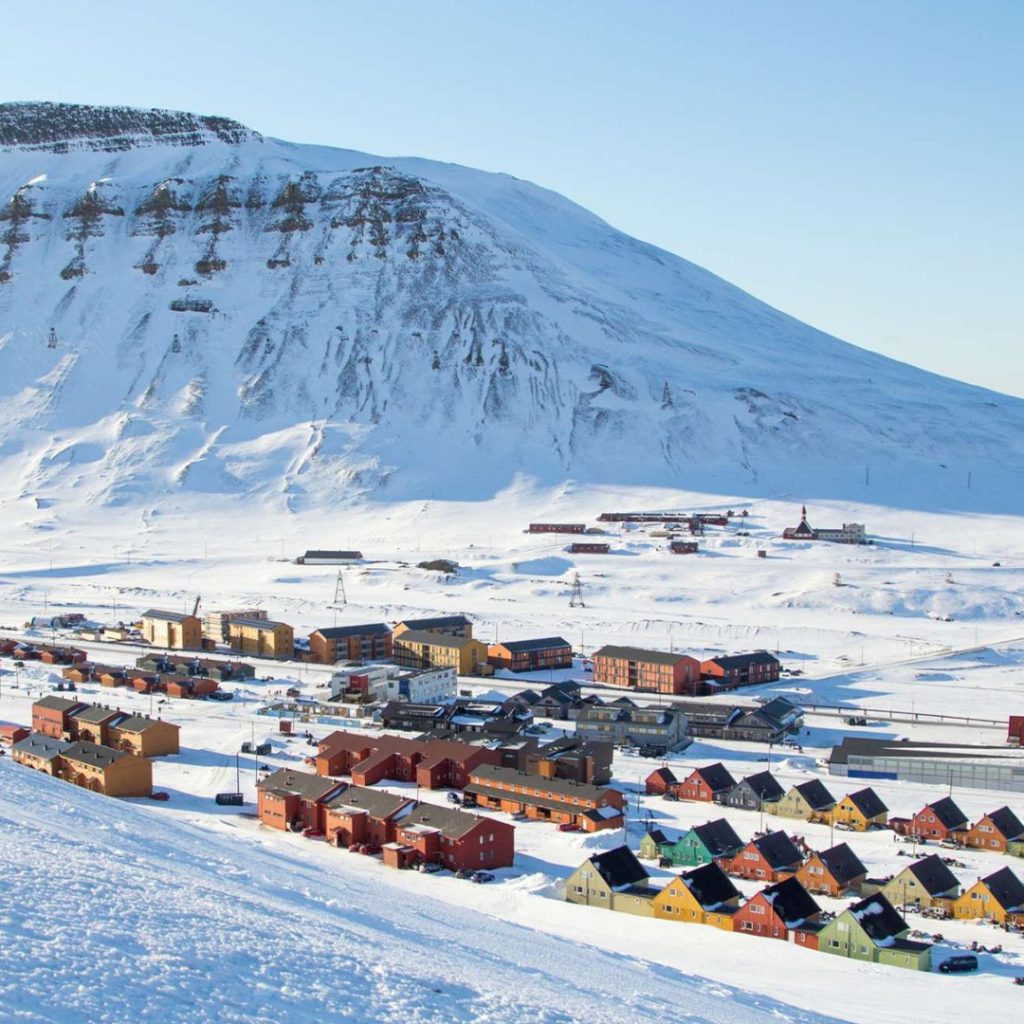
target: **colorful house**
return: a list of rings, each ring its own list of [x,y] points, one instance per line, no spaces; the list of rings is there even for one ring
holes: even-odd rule
[[[1002,853],[1008,852],[1011,844],[1024,843],[1024,824],[1010,808],[1004,806],[981,817],[968,831],[963,841],[967,847],[990,850]]]
[[[660,856],[675,866],[698,866],[720,861],[726,861],[736,856],[743,849],[744,844],[729,822],[723,818],[707,822],[693,827],[675,842],[662,845],[660,849]]]
[[[836,800],[820,780],[814,779],[793,786],[774,807],[773,813],[783,817],[798,818],[807,821],[827,821],[828,815],[835,806]]]
[[[720,762],[694,769],[672,792],[678,799],[707,802],[714,802],[736,786],[736,781],[728,770]]]
[[[399,812],[394,843],[384,845],[382,852],[384,865],[397,867],[406,866],[419,862],[437,863],[451,870],[467,872],[511,867],[514,859],[514,826],[508,823],[467,813],[461,810],[429,804],[420,804],[407,813]]]
[[[379,847],[395,839],[398,821],[415,806],[415,801],[407,797],[394,795],[386,791],[354,785],[345,787],[322,801],[325,810],[324,819],[324,830],[328,841],[339,847],[348,847],[358,844],[367,844]]]
[[[876,894],[866,898],[844,910],[834,919],[826,924],[819,934],[818,950],[834,955],[921,971],[931,971],[931,945],[906,939],[910,928],[884,895]]]
[[[892,904],[903,908],[914,907],[918,909],[935,907],[949,909],[960,894],[961,890],[959,881],[939,855],[930,855],[908,866],[883,886],[881,891]]]
[[[384,623],[373,623],[344,626],[328,627],[315,630],[309,635],[310,658],[317,662],[330,665],[342,660],[362,661],[391,659],[393,651],[392,629]]]
[[[900,829],[904,834],[937,841],[949,840],[961,843],[965,842],[970,825],[966,815],[949,796],[927,805],[919,811]]]
[[[77,741],[62,750],[59,757],[59,776],[67,781],[95,792],[110,796],[136,797],[150,796],[152,792],[152,765],[148,759],[91,742]]]
[[[120,718],[125,717],[123,712],[99,705],[86,705],[74,715],[71,721],[72,732],[75,739],[102,745],[115,745],[110,743],[110,725]]]
[[[121,715],[109,728],[110,746],[144,757],[154,757],[178,754],[180,750],[179,736],[181,728],[175,724],[141,715]]]
[[[488,645],[487,658],[492,667],[517,672],[541,671],[572,668],[573,660],[571,644],[562,637],[549,637],[540,639],[513,641]]]
[[[796,877],[808,892],[828,895],[838,898],[850,892],[859,893],[860,887],[867,878],[867,869],[854,852],[847,844],[843,843],[824,851],[812,853],[808,859],[797,872]]]
[[[660,849],[670,844],[664,832],[659,829],[651,829],[645,833],[639,844],[639,855],[642,859],[651,860],[656,860],[660,858]]]
[[[34,702],[32,706],[32,731],[56,739],[73,739],[72,720],[77,713],[89,706],[81,701],[51,695]]]
[[[779,659],[767,652],[766,651],[718,657],[701,662],[700,670],[702,678],[712,682],[720,689],[734,689],[740,687],[759,685],[778,680],[781,669]]]
[[[343,783],[308,773],[281,768],[262,780],[257,786],[257,805],[258,815],[262,823],[272,828],[288,831],[300,831],[306,829],[325,833],[327,802],[344,788]]]
[[[68,741],[37,732],[33,733],[15,743],[11,754],[13,761],[52,776],[59,775],[60,754],[70,745]]]
[[[673,771],[666,767],[661,767],[651,772],[645,781],[645,791],[647,795],[657,795],[664,796],[679,783]]]
[[[621,846],[610,851],[593,855],[570,875],[566,883],[566,898],[569,902],[650,917],[654,917],[654,901],[658,891],[648,886],[649,874],[629,848]]]
[[[803,856],[791,838],[782,831],[773,831],[755,838],[729,861],[727,870],[732,874],[746,879],[775,882],[782,880],[798,871],[803,862]]]
[[[736,912],[733,923],[733,930],[751,935],[787,941],[813,950],[818,948],[818,936],[821,929],[820,923],[821,909],[818,904],[795,877],[789,877],[758,892]]]
[[[744,778],[734,786],[718,795],[717,802],[726,806],[751,810],[771,810],[772,806],[780,801],[785,794],[783,788],[768,770]]]
[[[1009,867],[1004,867],[988,876],[979,879],[962,894],[952,905],[953,918],[964,920],[977,919],[987,919],[1000,924],[1024,925],[1024,885]]]
[[[852,830],[864,832],[874,827],[885,827],[888,822],[888,809],[872,788],[866,788],[846,795],[836,804],[830,815],[831,823],[848,825]]]
[[[733,920],[740,903],[741,895],[731,880],[717,864],[705,864],[681,875],[667,884],[653,899],[654,917],[681,922],[710,925],[726,931],[733,931]]]

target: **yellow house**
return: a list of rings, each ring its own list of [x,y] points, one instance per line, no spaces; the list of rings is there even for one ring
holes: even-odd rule
[[[990,875],[979,879],[953,903],[952,910],[954,918],[963,920],[986,919],[1002,924],[1008,921],[1013,924],[1024,923],[1024,885],[1009,867],[1004,867]]]
[[[943,908],[948,909],[960,894],[960,884],[949,868],[938,855],[930,855],[908,866],[882,887],[881,891],[894,907]]]
[[[58,775],[61,752],[69,746],[69,742],[36,732],[14,744],[12,748],[12,759],[18,763],[50,775]]]
[[[830,812],[829,818],[832,824],[844,823],[855,831],[866,831],[873,826],[884,827],[888,824],[888,808],[871,788],[866,788],[844,796]]]
[[[395,633],[393,640],[393,660],[403,667],[424,669],[448,667],[454,667],[459,675],[476,675],[489,673],[487,644],[468,637],[445,635],[415,630],[407,630],[402,633]]]
[[[569,902],[648,917],[654,917],[653,904],[656,890],[647,887],[648,874],[629,848],[622,846],[612,850],[592,856],[571,874],[566,882],[566,900]]]
[[[142,615],[142,631],[144,639],[154,646],[172,649],[202,650],[202,623],[197,616],[152,609]]]
[[[152,757],[176,754],[180,752],[179,736],[181,727],[171,723],[141,715],[122,715],[121,719],[113,723],[110,728],[110,746],[141,757]]]
[[[775,804],[769,807],[771,813],[784,817],[798,818],[807,821],[825,821],[835,806],[835,799],[820,780],[814,779],[794,786]]]
[[[110,796],[149,796],[152,791],[152,765],[148,759],[89,742],[80,741],[71,744],[60,753],[60,778],[92,791]]]
[[[716,863],[700,866],[680,875],[667,884],[653,899],[654,917],[686,923],[706,924],[727,931],[733,931],[733,916],[739,906],[741,895],[730,879]]]
[[[285,623],[262,619],[240,617],[231,619],[227,622],[227,643],[234,650],[244,654],[278,658],[292,658],[294,654],[294,634],[293,627]]]

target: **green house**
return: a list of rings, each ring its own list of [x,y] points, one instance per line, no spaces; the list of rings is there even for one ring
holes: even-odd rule
[[[735,856],[745,845],[726,819],[718,819],[692,828],[673,843],[666,843],[660,847],[660,855],[674,866],[696,867],[711,863],[720,858]]]
[[[849,958],[921,971],[930,971],[932,946],[926,943],[911,941],[906,938],[909,926],[882,893],[876,893],[847,908],[821,930],[818,939],[818,951]]]

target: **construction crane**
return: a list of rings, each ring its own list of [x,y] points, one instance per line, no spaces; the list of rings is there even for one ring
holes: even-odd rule
[[[201,600],[201,595],[197,595],[194,604],[192,612],[192,616],[196,618]]]

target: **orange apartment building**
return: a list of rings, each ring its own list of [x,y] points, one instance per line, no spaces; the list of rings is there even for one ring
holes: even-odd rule
[[[701,687],[701,666],[699,660],[686,655],[617,646],[604,646],[593,655],[593,678],[595,683],[675,695],[698,695]]]

